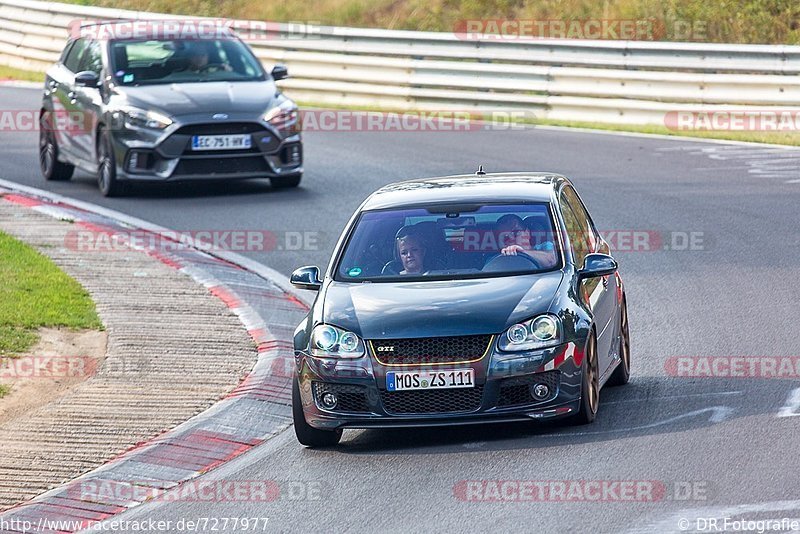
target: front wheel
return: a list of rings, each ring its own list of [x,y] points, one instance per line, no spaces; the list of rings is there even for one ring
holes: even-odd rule
[[[595,419],[599,406],[599,380],[596,341],[593,331],[589,336],[582,365],[582,380],[580,404],[578,413],[573,418],[573,423],[581,425],[592,423]]]
[[[123,188],[118,179],[116,173],[116,161],[111,140],[110,133],[104,128],[98,141],[98,187],[103,196],[110,197],[117,196],[122,192]]]
[[[55,137],[52,122],[46,114],[41,121],[39,139],[39,155],[40,169],[46,181],[65,181],[70,180],[74,172],[75,167],[69,164],[63,163],[58,160],[59,152],[57,141]]]
[[[292,392],[292,406],[293,420],[296,437],[301,444],[307,447],[313,448],[320,447],[329,447],[338,444],[342,435],[342,430],[322,430],[311,427],[307,422],[303,411],[302,402],[300,395],[298,379],[295,377],[293,381]]]
[[[302,173],[299,173],[291,175],[278,177],[273,177],[269,179],[273,188],[277,188],[281,189],[286,188],[291,188],[298,187],[301,181],[302,177]]]

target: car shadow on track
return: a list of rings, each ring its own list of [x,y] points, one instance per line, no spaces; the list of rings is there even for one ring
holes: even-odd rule
[[[602,391],[600,409],[594,424],[575,426],[566,421],[505,423],[443,427],[383,429],[366,430],[357,434],[345,433],[342,443],[334,450],[346,454],[439,454],[462,453],[471,449],[484,451],[491,450],[533,449],[614,440],[619,438],[678,433],[725,424],[731,420],[747,416],[762,415],[773,417],[780,411],[790,393],[800,385],[797,381],[769,379],[694,379],[663,377],[641,377],[620,388],[607,388]]]
[[[129,199],[147,199],[215,197],[234,196],[273,195],[280,195],[281,199],[289,199],[304,198],[309,194],[309,190],[302,187],[294,188],[273,188],[268,179],[250,179],[252,180],[179,182],[163,183],[131,183],[127,185],[122,198]],[[77,175],[71,181],[73,185],[80,186],[82,190],[92,189],[97,190],[97,182],[95,177],[85,174]]]

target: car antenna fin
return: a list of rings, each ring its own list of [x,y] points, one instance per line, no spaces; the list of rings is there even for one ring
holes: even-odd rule
[[[482,176],[486,175],[485,170],[484,172],[484,167],[481,163],[481,165],[479,165],[479,168],[475,174],[478,176]]]

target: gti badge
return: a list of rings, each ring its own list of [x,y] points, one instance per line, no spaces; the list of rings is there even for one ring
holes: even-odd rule
[[[393,346],[379,346],[378,348],[377,346],[377,351],[382,352],[394,352],[395,347]]]
[[[222,113],[219,113],[212,115],[212,119],[217,120],[224,120],[229,118],[228,114]]]

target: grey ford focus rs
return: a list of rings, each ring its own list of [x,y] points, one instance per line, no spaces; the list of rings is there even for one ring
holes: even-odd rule
[[[301,179],[303,154],[297,106],[276,88],[275,81],[289,76],[285,67],[277,65],[268,74],[248,46],[231,32],[222,32],[212,38],[165,38],[156,34],[142,38],[114,38],[113,32],[98,24],[69,39],[58,62],[47,71],[42,105],[39,150],[41,170],[46,180],[70,180],[76,167],[97,176],[100,190],[106,197],[121,193],[126,183],[269,178],[274,187],[296,187]]]
[[[356,211],[341,236],[323,279],[317,266],[297,269],[290,278],[296,287],[319,291],[311,310],[294,334],[296,370],[293,386],[294,425],[298,441],[307,446],[329,446],[339,442],[343,429],[572,418],[576,423],[591,423],[597,414],[601,386],[627,384],[631,367],[625,290],[616,263],[569,179],[550,173],[479,174],[417,180],[387,185],[371,195]]]

